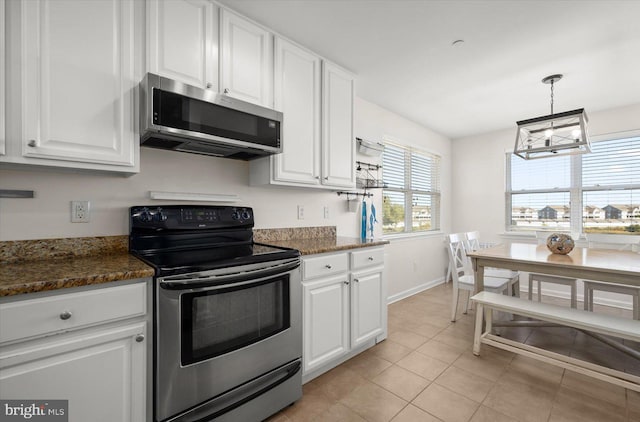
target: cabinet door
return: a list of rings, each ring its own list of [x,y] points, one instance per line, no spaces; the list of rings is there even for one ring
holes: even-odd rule
[[[133,167],[139,141],[135,137],[133,120],[134,110],[134,4],[133,0],[98,0],[88,1],[66,0],[35,0],[22,2],[22,47],[23,105],[22,156]]]
[[[274,179],[281,181],[302,183],[316,185],[320,184],[320,107],[321,103],[320,92],[320,58],[309,52],[285,40],[275,37],[275,70],[274,103],[275,108],[283,112],[285,116],[282,129],[283,153],[274,156]]]
[[[4,399],[35,399],[68,400],[69,422],[111,422],[116,421],[137,422],[146,420],[146,348],[147,340],[140,336],[146,336],[146,323],[140,322],[120,327],[95,332],[62,340],[50,338],[19,351],[4,353],[0,350],[0,396]]]
[[[383,333],[384,329],[384,314],[383,309],[386,305],[383,294],[383,283],[382,268],[375,272],[361,272],[352,274],[351,293],[351,346],[355,347]]]
[[[203,88],[209,88],[217,90],[217,28],[217,9],[209,0],[171,0],[165,1],[147,0],[148,25],[149,71],[188,84]]]
[[[334,65],[325,61],[323,65],[323,114],[322,147],[322,183],[329,186],[346,187],[355,187],[355,144],[353,134],[353,109],[354,81],[353,76]]]
[[[221,13],[221,30],[220,34],[221,54],[221,81],[220,88],[224,93],[239,99],[268,107],[273,107],[273,47],[271,34],[264,29],[241,17],[223,9]]]
[[[348,315],[349,311],[348,288],[348,277],[346,273],[343,275],[324,279],[317,281],[303,283],[303,312],[304,316],[303,333],[304,350],[303,355],[303,373],[307,373],[344,354],[349,350],[349,334]]]

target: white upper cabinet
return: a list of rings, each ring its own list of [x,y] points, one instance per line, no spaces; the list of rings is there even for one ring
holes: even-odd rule
[[[321,105],[320,90],[320,81],[321,61],[319,57],[283,39],[276,37],[275,42],[275,67],[274,102],[275,108],[283,112],[284,117],[282,129],[283,153],[274,156],[274,179],[280,181],[316,185],[320,184],[320,109]]]
[[[203,88],[208,88],[218,91],[218,8],[208,0],[147,0],[148,32],[147,40],[148,52],[148,71],[169,78],[191,85]]]
[[[134,90],[137,83],[134,78],[134,0],[102,0],[88,1],[66,0],[31,0],[21,2],[22,66],[22,112],[21,155],[29,159],[34,158],[47,160],[26,160],[30,164],[35,164],[129,172],[137,171],[137,156],[138,140],[134,130]]]
[[[223,9],[221,13],[220,47],[221,59],[220,90],[230,96],[267,107],[273,107],[273,39],[272,34],[263,28],[227,10]]]
[[[322,157],[322,170],[323,184],[340,187],[351,188],[355,187],[355,145],[353,133],[353,113],[354,77],[350,74],[333,64],[325,61],[323,65],[323,97]]]
[[[276,37],[275,46],[275,108],[284,112],[282,138],[283,152],[274,156],[252,161],[250,180],[253,185],[267,184],[316,187],[331,189],[355,188],[355,144],[353,136],[353,113],[354,77],[346,71],[291,43]],[[318,70],[321,62],[321,83],[318,91]]]

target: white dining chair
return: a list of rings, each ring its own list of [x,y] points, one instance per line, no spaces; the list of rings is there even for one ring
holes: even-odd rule
[[[509,279],[513,289],[512,294],[518,297],[520,296],[519,272],[511,270],[499,268],[485,267],[484,272],[485,276]],[[464,232],[465,240],[465,247],[467,251],[475,251],[480,249],[484,246],[480,241],[480,236],[478,231]]]
[[[460,290],[466,290],[468,294],[465,304],[464,314],[466,314],[470,304],[469,298],[474,291],[474,277],[471,265],[465,251],[465,239],[464,234],[451,234],[446,236],[446,240],[448,244],[447,250],[452,271],[451,272],[453,283],[453,290],[451,316],[451,321],[455,323],[457,311]],[[512,284],[509,279],[505,278],[490,277],[484,276],[484,288],[488,291],[498,293],[506,293],[511,296]]]
[[[593,311],[594,291],[605,291],[632,296],[632,314],[634,320],[640,320],[640,288],[632,286],[588,280],[582,280],[584,287],[584,310]],[[600,249],[625,250],[637,252],[640,248],[640,243],[620,241],[621,235],[609,234],[595,234],[587,233],[586,236],[589,249]]]
[[[532,301],[533,285],[534,281],[537,283],[538,301],[541,302],[542,293],[541,292],[542,283],[550,283],[570,286],[570,306],[573,308],[577,308],[577,279],[552,275],[536,273],[530,273],[528,280],[528,299]],[[536,239],[538,244],[541,245],[546,244],[547,237],[550,235],[550,232],[542,231],[536,231]]]

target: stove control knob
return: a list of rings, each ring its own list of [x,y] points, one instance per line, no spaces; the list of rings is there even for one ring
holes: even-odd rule
[[[151,222],[152,220],[152,215],[147,208],[143,208],[143,210],[139,213],[139,217],[140,221],[145,222]]]
[[[246,209],[244,212],[243,210],[242,217],[245,221],[246,220],[250,219],[251,215],[250,214]]]
[[[166,221],[168,217],[167,216],[163,211],[162,208],[158,207],[156,212],[153,216],[154,220],[160,222]]]
[[[233,220],[238,220],[240,217],[240,213],[238,211],[234,211],[231,216]]]

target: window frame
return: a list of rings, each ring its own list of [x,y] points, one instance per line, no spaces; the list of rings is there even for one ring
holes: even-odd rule
[[[594,187],[584,187],[582,179],[584,154],[569,155],[570,175],[570,184],[568,188],[533,189],[513,191],[512,187],[511,158],[514,152],[510,150],[505,153],[505,233],[515,235],[529,233],[537,231],[556,231],[560,229],[537,228],[533,229],[518,229],[516,225],[512,225],[512,197],[516,194],[569,192],[570,215],[569,220],[569,233],[584,235],[583,206],[584,192],[603,191],[629,189],[640,190],[640,184],[609,185]],[[631,131],[620,132],[590,137],[592,145],[603,142],[620,140],[640,137],[640,129]],[[620,235],[627,235],[631,233],[620,233]],[[551,157],[541,159],[555,159]]]
[[[404,195],[404,226],[402,231],[396,232],[384,232],[384,222],[382,228],[383,232],[382,236],[386,238],[397,237],[408,237],[420,235],[427,235],[440,232],[441,228],[441,203],[442,155],[414,146],[389,139],[382,139],[385,146],[392,146],[403,150],[403,173],[404,182],[402,188],[392,187],[384,187],[382,190],[382,200],[385,201],[385,192],[396,192]],[[436,174],[431,174],[431,184],[432,190],[415,189],[411,186],[412,180],[412,154],[418,155],[431,161],[432,167],[436,169]],[[421,195],[431,197],[431,228],[427,230],[413,230],[413,199],[414,195]],[[384,151],[383,154],[383,181],[385,169],[384,166]]]

